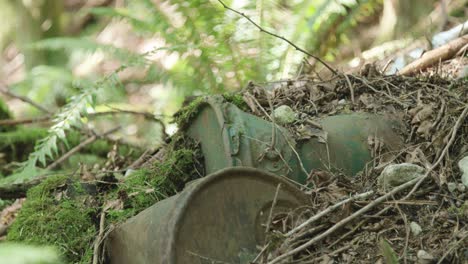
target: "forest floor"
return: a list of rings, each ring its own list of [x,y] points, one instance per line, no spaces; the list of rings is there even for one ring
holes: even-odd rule
[[[362,112],[395,116],[403,123],[404,144],[399,149],[386,145],[380,138],[368,137],[368,143],[374,159],[363,172],[351,178],[329,170],[310,171],[307,186],[302,189],[311,199],[311,204],[304,211],[286,215],[282,214],[273,216],[267,244],[260,254],[271,263],[464,263],[468,260],[468,181],[464,178],[468,171],[463,163],[468,154],[468,78],[463,73],[467,66],[466,43],[446,57],[440,57],[429,64],[413,65],[405,75],[384,75],[371,64],[358,73],[337,73],[325,80],[305,75],[292,79],[266,84],[250,84],[241,92],[234,95],[238,103],[246,104],[248,112],[273,122],[271,117],[275,109],[286,106],[295,116],[294,122],[284,125],[297,139],[304,139],[320,136],[326,140],[326,134],[307,134],[311,127],[320,129],[315,120],[342,113]],[[155,203],[181,191],[187,182],[203,175],[202,156],[196,142],[189,140],[182,131],[166,141],[165,147],[155,151],[143,151],[99,137],[89,143],[88,150],[97,155],[102,162],[91,167],[83,166],[73,172],[59,172],[54,175],[43,175],[32,182],[14,183],[2,188],[1,198],[8,199],[0,215],[0,239],[58,246],[66,261],[72,263],[100,263],[104,258],[103,240],[115,226]],[[0,148],[3,173],[10,171],[8,165],[20,161],[44,131],[37,131],[35,138],[16,126],[0,132]],[[395,181],[381,178],[391,170],[399,170],[397,164],[406,166],[403,170],[411,174],[404,180]],[[192,111],[190,104],[184,111]]]

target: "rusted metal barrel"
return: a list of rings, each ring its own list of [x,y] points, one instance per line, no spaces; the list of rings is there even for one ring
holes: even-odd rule
[[[307,200],[303,193],[296,188],[293,184],[283,178],[256,169],[239,167],[226,169],[200,179],[190,184],[179,194],[159,202],[132,218],[112,232],[107,240],[106,245],[110,258],[110,263],[115,264],[134,263],[145,264],[149,263],[186,264],[210,263],[214,261],[232,263],[244,263],[242,258],[246,256],[254,257],[257,251],[256,246],[263,243],[265,238],[265,226],[275,195],[277,187],[281,183],[274,209],[275,213],[286,212],[306,204]]]
[[[399,121],[393,118],[370,114],[361,113],[347,114],[328,117],[318,120],[321,129],[312,128],[309,132],[313,135],[325,134],[327,139],[320,138],[316,136],[309,139],[296,142],[288,130],[279,126],[275,126],[274,150],[271,146],[273,134],[272,123],[242,111],[234,105],[226,102],[220,97],[213,96],[207,99],[188,129],[187,134],[201,143],[201,147],[205,158],[205,169],[208,174],[223,168],[233,166],[244,166],[258,168],[279,175],[284,175],[300,183],[305,183],[307,176],[304,169],[308,172],[313,169],[329,169],[340,170],[344,173],[351,176],[362,170],[372,158],[368,143],[369,137],[375,137],[391,149],[403,145],[402,140],[396,131],[403,126]]]

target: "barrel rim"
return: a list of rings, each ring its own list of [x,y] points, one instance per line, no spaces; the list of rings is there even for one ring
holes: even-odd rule
[[[230,167],[218,171],[202,178],[200,180],[196,185],[189,189],[187,195],[184,196],[184,202],[178,203],[172,212],[179,212],[175,216],[175,218],[168,227],[169,230],[173,230],[173,232],[169,232],[168,243],[167,242],[168,247],[166,251],[167,253],[165,258],[168,263],[175,263],[176,257],[176,239],[179,235],[180,227],[189,208],[192,204],[186,201],[191,201],[195,195],[202,191],[208,186],[227,177],[242,175],[245,177],[255,177],[270,182],[275,180],[277,184],[281,183],[283,191],[286,189],[295,196],[300,203],[307,204],[308,196],[299,189],[300,184],[294,183],[282,177],[251,167]]]

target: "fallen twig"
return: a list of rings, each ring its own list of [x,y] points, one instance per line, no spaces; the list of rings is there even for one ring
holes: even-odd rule
[[[18,95],[10,91],[9,90],[7,87],[1,84],[0,85],[0,92],[5,94],[11,97],[16,98],[20,100],[33,106],[39,110],[49,115],[50,115],[54,114],[46,108],[42,106],[28,98],[24,96]]]
[[[416,184],[413,188],[403,199],[404,200],[408,199],[417,189],[424,180],[425,178],[429,176],[430,172],[436,168],[441,162],[451,146],[455,140],[458,130],[465,119],[468,113],[468,104],[464,109],[464,110],[460,115],[455,124],[452,130],[451,136],[448,142],[444,148],[436,162],[431,166],[424,176],[424,178],[421,178]]]
[[[58,159],[48,166],[46,168],[47,170],[51,170],[55,168],[64,161],[74,154],[79,151],[86,146],[92,143],[101,137],[103,137],[112,133],[120,129],[120,126],[113,128],[99,135],[93,135],[70,150]]]
[[[288,237],[296,233],[305,227],[316,221],[325,215],[337,209],[345,204],[355,200],[360,199],[366,198],[374,194],[374,191],[369,191],[367,192],[355,195],[347,199],[341,201],[331,206],[310,218],[298,226],[288,232],[285,236]]]
[[[427,170],[425,174],[405,183],[398,186],[393,189],[385,194],[376,199],[372,202],[349,216],[343,219],[327,230],[319,235],[314,237],[307,242],[302,245],[287,252],[277,257],[267,264],[272,264],[280,262],[280,261],[304,250],[308,247],[321,240],[333,233],[354,219],[378,205],[382,203],[389,198],[393,196],[397,193],[410,187],[413,186],[413,188],[403,200],[407,199],[417,188],[421,184],[439,164],[442,160],[448,150],[453,143],[457,133],[459,127],[466,116],[468,112],[468,105],[461,114],[458,119],[452,131],[451,137],[440,156],[436,163]]]
[[[105,227],[105,215],[106,211],[104,209],[101,213],[100,218],[99,231],[98,235],[95,240],[93,252],[93,264],[98,264],[99,262],[99,251],[101,243],[103,240],[104,231]]]
[[[49,116],[45,116],[43,117],[34,118],[20,119],[10,119],[0,120],[0,126],[12,126],[25,124],[38,123],[47,122],[51,120],[51,117]]]
[[[468,35],[466,35],[451,41],[444,45],[428,52],[424,53],[422,57],[415,61],[409,64],[399,71],[399,74],[404,75],[411,74],[424,69],[442,61],[452,58],[458,51],[468,44]]]

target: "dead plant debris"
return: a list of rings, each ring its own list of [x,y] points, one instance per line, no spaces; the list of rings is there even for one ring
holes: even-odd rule
[[[442,78],[440,73],[431,69],[423,76],[380,75],[376,69],[367,67],[360,75],[340,74],[327,81],[312,79],[305,77],[265,84],[250,83],[243,92],[243,97],[253,114],[270,121],[273,110],[286,105],[295,111],[296,120],[286,126],[297,138],[301,138],[305,127],[320,128],[318,119],[331,115],[355,112],[365,112],[396,117],[404,122],[404,129],[400,132],[405,139],[405,146],[397,151],[392,150],[377,138],[369,138],[368,142],[374,158],[366,170],[352,178],[326,171],[311,171],[311,177],[315,177],[317,188],[305,191],[310,196],[310,205],[305,211],[272,217],[266,249],[259,245],[262,255],[267,257],[267,263],[468,263],[468,188],[461,183],[461,173],[456,163],[468,154],[468,79]],[[409,163],[423,167],[427,175],[412,181],[411,188],[402,189],[391,194],[377,187],[377,178],[388,165]],[[350,199],[358,196],[362,199]]]

